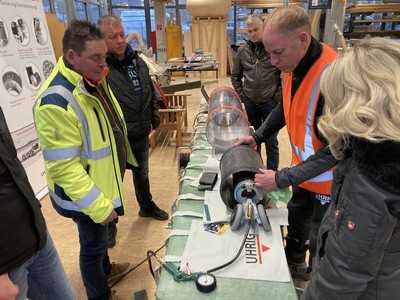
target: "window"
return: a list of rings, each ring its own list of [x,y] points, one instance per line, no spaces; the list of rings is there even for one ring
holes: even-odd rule
[[[55,11],[57,16],[60,21],[66,22],[67,20],[67,14],[65,5],[65,1],[63,0],[54,0]]]
[[[166,22],[167,24],[174,23],[176,24],[176,11],[175,7],[166,7]]]
[[[119,9],[113,8],[112,13],[120,17],[123,25],[124,29],[126,35],[133,32],[138,32],[142,37],[144,42],[146,43],[146,27],[145,20],[144,9]]]
[[[87,16],[86,5],[87,4],[82,1],[79,1],[75,0],[75,6],[76,18],[80,20],[87,20]]]
[[[180,9],[181,19],[182,32],[186,32],[190,31],[191,21],[191,15],[187,9]]]
[[[111,0],[112,7],[113,6],[127,6],[125,7],[132,6],[144,6],[144,1],[142,0]]]
[[[247,16],[251,14],[251,10],[249,8],[243,7],[237,7],[237,13],[236,34],[236,44],[244,43],[247,39],[247,33],[245,32],[246,24],[246,20]],[[228,15],[227,24],[227,32],[231,43],[235,42],[234,41],[234,25],[235,27],[234,20],[234,8],[232,7]]]
[[[101,14],[100,11],[100,5],[92,3],[88,3],[87,5],[87,9],[89,21],[95,24],[96,24]]]
[[[43,0],[43,3],[42,1],[44,10],[46,13],[51,13],[51,5],[50,1],[52,0]]]

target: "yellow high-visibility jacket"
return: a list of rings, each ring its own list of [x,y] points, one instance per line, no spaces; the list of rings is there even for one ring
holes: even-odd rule
[[[122,208],[124,199],[122,180],[114,135],[111,125],[101,104],[97,98],[88,93],[84,85],[82,76],[66,66],[62,56],[51,74],[39,91],[34,108],[34,116],[36,128],[45,161],[45,168],[51,201],[58,212],[65,211],[73,213],[78,212],[88,215],[94,222],[99,223],[105,220],[114,209]],[[119,104],[104,79],[101,83],[118,115],[123,126],[128,164],[138,166],[128,142],[126,127],[122,112]]]

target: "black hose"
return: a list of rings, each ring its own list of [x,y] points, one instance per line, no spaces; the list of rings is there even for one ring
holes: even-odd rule
[[[148,261],[150,262],[151,257],[153,256],[166,246],[166,243],[163,244],[163,245],[156,250],[154,251],[148,251],[146,257],[147,258],[142,259],[139,263],[132,267],[122,276],[113,284],[109,287],[111,288],[115,286],[117,284],[128,275],[128,274],[136,269],[145,262]],[[154,271],[152,274],[154,278]],[[152,253],[149,253],[150,252]]]
[[[252,224],[251,225],[251,221],[250,221],[246,223],[247,225],[246,233],[245,234],[240,247],[237,253],[234,258],[231,259],[231,260],[224,264],[209,270],[205,273],[211,273],[226,267],[236,261],[240,255],[244,247],[245,243],[246,240]]]

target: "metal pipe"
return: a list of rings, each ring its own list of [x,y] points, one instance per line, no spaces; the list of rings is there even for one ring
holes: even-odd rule
[[[146,35],[147,47],[150,48],[151,44],[151,24],[150,5],[150,0],[144,0],[144,9],[145,15],[146,31]]]

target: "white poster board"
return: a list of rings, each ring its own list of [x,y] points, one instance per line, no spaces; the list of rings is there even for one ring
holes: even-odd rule
[[[39,199],[47,194],[47,188],[44,167],[44,163],[34,125],[32,110],[37,92],[44,81],[49,75],[55,64],[55,57],[41,0],[0,0],[0,102],[17,151],[18,157],[21,161],[26,171],[34,192]]]

